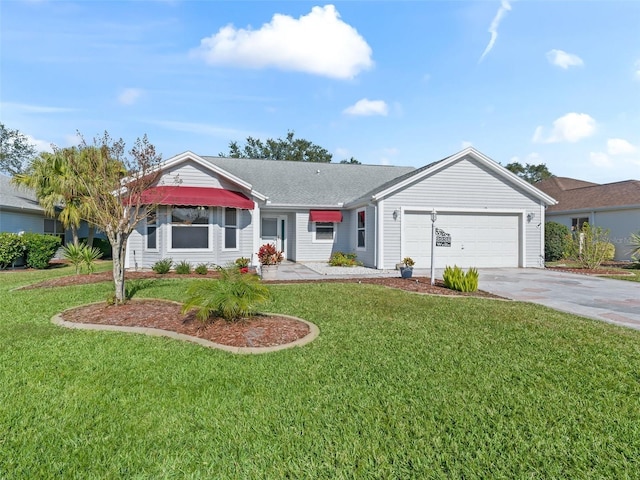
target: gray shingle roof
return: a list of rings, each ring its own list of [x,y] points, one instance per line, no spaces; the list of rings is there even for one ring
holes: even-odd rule
[[[43,212],[43,208],[39,204],[35,194],[32,190],[12,185],[10,176],[0,175],[0,208],[22,209]]]
[[[322,163],[230,158],[204,156],[203,159],[244,180],[251,184],[254,190],[268,197],[272,205],[338,206],[341,202],[346,204],[361,197],[398,177],[414,171],[414,167]]]

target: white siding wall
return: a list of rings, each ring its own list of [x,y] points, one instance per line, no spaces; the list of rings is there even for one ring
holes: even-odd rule
[[[158,185],[175,186],[179,185],[184,186],[209,187],[231,189],[231,190],[238,189],[230,183],[213,175],[211,171],[192,161],[188,161],[173,167],[164,172],[158,181]]]
[[[299,211],[295,213],[295,260],[299,262],[310,261],[328,261],[332,253],[337,251],[350,252],[355,251],[355,245],[351,240],[353,236],[351,216],[348,212],[343,212],[343,222],[336,224],[334,243],[314,242],[314,224],[309,221],[309,211]]]
[[[44,233],[44,216],[40,214],[21,212],[16,212],[4,210],[0,210],[0,232],[17,233],[21,232]]]
[[[350,248],[344,251],[357,253],[358,260],[368,267],[375,267],[376,262],[375,255],[375,239],[376,233],[375,228],[376,216],[376,209],[372,206],[364,206],[365,214],[365,249],[357,249],[357,229],[358,221],[357,212],[362,209],[354,210],[350,212]]]
[[[640,231],[640,209],[621,209],[619,210],[614,210],[587,212],[568,214],[547,214],[546,221],[552,221],[563,224],[570,228],[572,224],[572,218],[588,217],[591,225],[610,230],[609,239],[616,247],[615,260],[626,261],[631,260],[630,252],[631,248],[630,239],[630,234]]]
[[[384,264],[377,268],[392,268],[401,261],[401,216],[393,218],[394,210],[400,211],[403,207],[408,208],[414,207],[444,209],[457,209],[461,212],[473,209],[517,210],[536,214],[531,222],[525,222],[525,245],[524,260],[527,267],[543,267],[542,234],[542,227],[539,223],[544,222],[544,208],[538,200],[508,182],[477,162],[466,157],[433,175],[407,187],[384,200]]]

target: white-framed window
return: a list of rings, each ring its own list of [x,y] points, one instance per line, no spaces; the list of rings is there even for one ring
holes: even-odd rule
[[[314,242],[333,242],[335,235],[335,223],[329,222],[315,222],[314,237]]]
[[[224,250],[238,250],[238,210],[234,208],[229,208],[225,207],[224,210]]]
[[[44,218],[43,232],[44,234],[58,236],[61,240],[61,245],[64,245],[65,235],[65,230],[62,224],[59,220],[50,218]]]
[[[210,249],[210,212],[208,207],[198,206],[173,206],[171,209],[171,250],[205,250]]]
[[[157,233],[157,210],[151,210],[147,216],[146,221],[146,250],[156,251],[158,250]]]
[[[357,220],[356,224],[357,228],[357,249],[366,249],[366,213],[364,209],[357,211]]]

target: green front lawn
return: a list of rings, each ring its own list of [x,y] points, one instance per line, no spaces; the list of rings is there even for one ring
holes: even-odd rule
[[[109,284],[10,292],[10,288],[53,275],[69,274],[69,268],[54,271],[10,273],[0,272],[0,478],[253,478],[633,478],[640,472],[640,332],[580,318],[530,304],[479,299],[422,296],[369,285],[324,283],[273,286],[274,299],[268,310],[302,317],[320,326],[320,337],[305,347],[256,356],[239,356],[169,339],[119,333],[75,331],[53,326],[49,320],[56,313],[71,306],[102,300],[112,291]],[[191,280],[158,279],[148,283],[137,295],[180,300]]]

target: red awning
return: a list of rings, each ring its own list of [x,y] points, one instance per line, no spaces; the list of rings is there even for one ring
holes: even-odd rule
[[[141,198],[143,203],[165,205],[217,206],[226,207],[238,208],[250,210],[254,209],[254,202],[241,193],[224,189],[207,187],[171,186],[158,186],[149,188],[143,193]]]
[[[310,210],[310,222],[328,222],[337,223],[342,221],[342,214],[340,211],[326,210]]]

